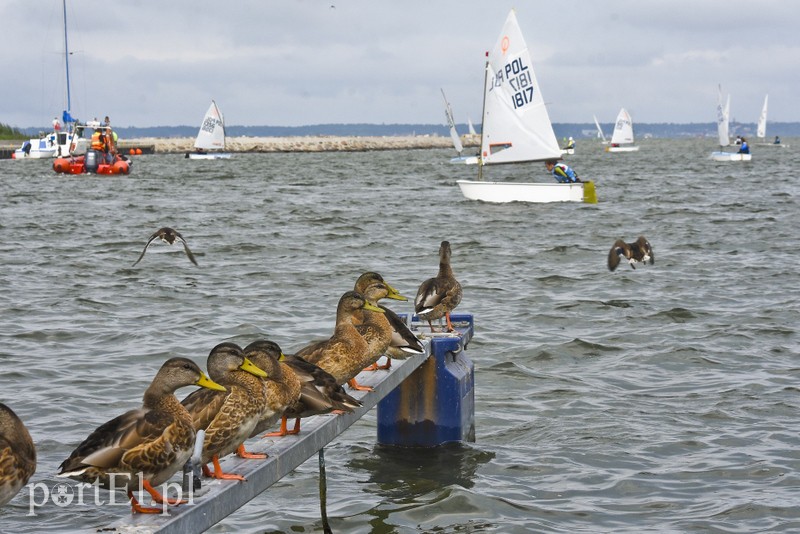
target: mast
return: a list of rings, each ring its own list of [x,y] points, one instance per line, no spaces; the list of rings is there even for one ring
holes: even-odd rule
[[[74,122],[71,116],[71,98],[70,89],[69,66],[69,51],[68,44],[67,23],[66,0],[62,0],[63,8],[64,38],[65,67],[66,73],[66,108],[63,114],[62,119],[65,124],[68,122]]]
[[[490,63],[489,58],[489,52],[488,49],[485,53],[486,60],[485,67],[484,90],[482,112],[481,134],[478,158],[478,167],[479,171],[478,176],[479,181],[483,179],[483,161],[482,157],[483,139],[486,128],[486,118],[485,114],[486,106],[486,89],[488,78],[489,67]]]

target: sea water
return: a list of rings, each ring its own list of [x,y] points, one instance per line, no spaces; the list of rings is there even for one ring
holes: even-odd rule
[[[337,301],[363,271],[374,270],[412,299],[420,282],[437,274],[439,242],[451,241],[453,268],[465,291],[458,312],[474,314],[475,336],[466,352],[475,364],[476,442],[430,450],[399,450],[377,446],[374,410],[326,447],[328,514],[334,532],[739,532],[800,530],[800,366],[797,251],[800,240],[800,158],[798,150],[754,147],[752,163],[711,162],[712,140],[644,140],[638,153],[606,154],[599,143],[584,140],[565,161],[597,186],[599,204],[486,204],[462,199],[455,180],[476,178],[476,166],[450,165],[451,150],[297,154],[237,154],[228,161],[189,161],[178,155],[138,156],[129,176],[67,176],[54,174],[47,161],[0,161],[0,336],[0,398],[24,420],[38,448],[38,468],[30,482],[54,491],[58,466],[96,426],[140,404],[142,393],[164,360],[176,355],[191,358],[204,368],[209,349],[223,340],[244,345],[261,336],[277,341],[287,353],[332,332]],[[214,532],[321,532],[317,458],[311,460],[210,530]],[[27,487],[0,511],[0,532],[94,532],[131,514],[120,491],[117,506],[53,502],[33,508]],[[631,241],[646,235],[655,250],[655,264],[607,270],[606,257],[615,238]],[[182,232],[200,265],[191,264],[180,245],[153,244],[138,265],[132,267],[150,234],[165,225]],[[551,181],[541,163],[485,169],[488,179]],[[390,303],[397,312],[410,312],[411,303]]]

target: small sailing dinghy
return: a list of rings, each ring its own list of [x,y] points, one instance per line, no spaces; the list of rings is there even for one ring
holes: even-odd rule
[[[759,141],[756,146],[779,148],[786,148],[790,145],[783,144],[780,140],[780,138],[776,136],[775,141],[771,142],[766,142],[766,129],[768,105],[768,95],[765,95],[765,97],[761,112],[757,124],[757,131],[756,135]]]
[[[608,141],[605,136],[603,131],[596,116],[593,115],[594,120],[597,130],[597,138],[601,140],[602,144],[607,145]]]
[[[213,99],[205,115],[194,144],[195,152],[186,153],[186,157],[190,159],[229,159],[232,154],[224,152],[225,148],[225,136],[224,117]]]
[[[479,176],[478,181],[458,180],[457,184],[466,199],[498,203],[518,202],[596,202],[594,183],[590,181],[574,183],[544,183],[483,181],[483,167],[489,165],[514,164],[561,159],[562,154],[550,121],[533,69],[531,58],[517,21],[515,12],[512,8],[493,49],[486,56],[481,147],[478,160]],[[528,167],[524,172],[532,172]]]
[[[610,146],[605,147],[606,152],[631,152],[639,150],[639,146],[634,145],[634,135],[633,131],[632,120],[628,112],[623,107],[618,114],[614,130],[611,137]]]
[[[718,139],[721,149],[730,145],[729,132],[730,100],[729,94],[724,104],[721,86],[719,86],[717,113]],[[710,158],[715,161],[727,162],[728,161],[751,161],[751,154],[747,153],[733,152],[728,152],[721,150],[712,152]]]
[[[477,164],[477,156],[466,156],[462,154],[463,150],[463,145],[460,137],[457,131],[451,107],[442,88],[441,90],[445,104],[445,113],[454,147],[458,155],[450,160],[450,163],[473,164]]]

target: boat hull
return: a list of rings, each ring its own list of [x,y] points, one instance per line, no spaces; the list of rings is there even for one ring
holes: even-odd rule
[[[119,158],[111,164],[105,163],[98,163],[95,170],[88,170],[85,164],[85,156],[65,158],[57,158],[53,163],[53,169],[56,173],[63,174],[74,174],[72,175],[85,174],[116,175],[126,175],[130,173],[131,165],[130,161]]]
[[[566,202],[580,202],[593,203],[597,202],[594,184],[592,181],[564,184],[496,182],[458,180],[458,185],[463,195],[470,200],[477,200],[494,203],[524,202],[541,203]]]
[[[478,162],[478,156],[460,156],[451,158],[450,163],[453,164],[457,164],[476,165]]]
[[[188,158],[195,160],[203,160],[226,159],[231,159],[231,153],[188,153]]]
[[[634,152],[639,150],[640,146],[606,146],[605,149],[606,152]]]
[[[752,154],[745,154],[733,152],[712,152],[710,158],[715,161],[725,162],[726,161],[751,161]]]
[[[574,153],[575,153],[573,148],[562,148],[561,151],[562,155],[574,155]]]
[[[776,144],[774,143],[756,143],[755,147],[756,146],[762,147],[783,148],[787,148],[790,146],[789,145],[781,143]]]

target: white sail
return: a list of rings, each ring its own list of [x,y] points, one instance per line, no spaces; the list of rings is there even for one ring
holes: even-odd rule
[[[765,139],[766,135],[767,109],[768,111],[768,95],[765,95],[765,99],[763,105],[758,121],[757,126],[757,137],[761,139]]]
[[[471,120],[471,118],[468,118],[468,130],[470,135],[477,135],[477,133]]]
[[[631,117],[623,107],[618,114],[614,130],[612,135],[611,142],[613,145],[629,144],[634,142],[634,137]]]
[[[517,21],[515,11],[511,10],[496,43],[490,52],[486,66],[481,151],[481,163],[485,165],[529,161],[539,161],[561,158],[561,151],[554,133],[534,72],[530,55]]]
[[[604,143],[606,142],[606,138],[604,134],[597,118],[593,114],[593,116],[596,126],[598,134],[598,138],[600,138]]]
[[[225,142],[224,119],[213,99],[201,125],[194,145],[196,149],[209,150],[219,150],[225,148]]]
[[[727,103],[723,105],[723,96],[721,86],[719,86],[717,113],[717,120],[719,145],[723,147],[730,145],[729,134],[729,120],[730,96],[728,94]]]
[[[453,115],[451,107],[444,93],[443,89],[441,89],[445,104],[445,112],[448,124],[450,130],[450,134],[453,141],[454,146],[458,154],[461,154],[463,150],[463,145],[462,145],[460,137],[457,132]]]

